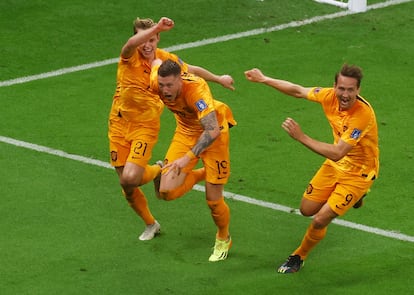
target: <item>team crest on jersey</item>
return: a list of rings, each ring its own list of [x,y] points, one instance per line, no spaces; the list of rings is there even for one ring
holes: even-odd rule
[[[356,139],[358,139],[360,136],[362,131],[356,128],[352,131],[351,136],[351,138]]]
[[[311,194],[313,192],[313,188],[312,184],[308,184],[308,186],[306,190],[306,194]]]
[[[207,108],[207,104],[206,103],[203,99],[199,99],[195,104],[196,104],[197,109],[201,112]]]
[[[111,159],[113,162],[117,161],[117,152],[115,151],[111,151]]]

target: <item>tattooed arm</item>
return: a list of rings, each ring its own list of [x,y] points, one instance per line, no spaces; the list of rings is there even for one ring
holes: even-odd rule
[[[200,122],[203,127],[204,131],[203,131],[194,147],[190,151],[197,157],[220,135],[220,130],[215,111],[214,111],[212,112],[211,112],[206,116],[201,119]]]
[[[190,161],[201,154],[207,147],[211,145],[214,141],[220,134],[220,130],[215,110],[207,115],[200,120],[201,125],[202,125],[204,130],[198,139],[196,143],[192,149],[187,152],[184,156],[178,159],[173,162],[166,165],[163,169],[170,168],[166,174],[172,171],[178,171],[177,174],[179,175],[181,169],[188,165]]]

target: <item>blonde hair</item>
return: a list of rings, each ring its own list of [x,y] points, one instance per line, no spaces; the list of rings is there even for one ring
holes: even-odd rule
[[[156,25],[156,24],[153,20],[149,18],[144,18],[142,19],[138,17],[133,21],[133,28],[134,34],[136,34],[138,30],[145,30],[150,28]]]

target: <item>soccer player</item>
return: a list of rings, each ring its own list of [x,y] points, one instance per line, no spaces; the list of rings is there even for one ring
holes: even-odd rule
[[[199,75],[210,81],[216,82],[230,89],[234,89],[232,76],[226,75],[216,75],[203,68],[184,63],[175,55],[157,48],[160,37],[160,32],[167,31],[174,27],[174,21],[163,16],[156,24],[150,19],[136,19],[133,25],[134,35],[128,39],[122,48],[118,65],[116,88],[109,117],[109,128],[108,132],[111,160],[111,164],[115,169],[118,175],[124,196],[132,208],[142,219],[146,226],[144,232],[139,236],[139,240],[151,240],[160,230],[160,224],[156,221],[147,204],[147,200],[139,186],[151,181],[159,174],[161,169],[159,165],[148,165],[154,145],[157,141],[160,125],[160,116],[164,105],[156,93],[149,88],[150,82],[151,63],[155,58],[175,60],[181,64],[184,69]]]
[[[277,270],[280,273],[293,273],[299,271],[311,250],[325,237],[328,226],[335,217],[344,215],[351,207],[358,208],[362,206],[363,199],[378,175],[379,165],[379,153],[376,117],[371,105],[359,94],[362,75],[362,70],[358,66],[344,64],[335,77],[333,88],[314,87],[310,88],[295,84],[288,81],[275,79],[264,75],[259,69],[252,69],[245,72],[246,77],[249,81],[262,83],[292,97],[301,98],[320,103],[332,129],[334,140],[332,144],[319,141],[304,133],[297,122],[291,118],[287,118],[282,124],[282,128],[293,138],[314,152],[326,158],[324,162],[311,181],[303,195],[300,210],[303,216],[314,216],[306,232],[300,245]]]
[[[195,183],[205,179],[206,200],[217,229],[214,250],[208,260],[214,262],[226,259],[232,243],[229,231],[230,215],[230,210],[223,197],[224,184],[227,183],[230,173],[229,142],[229,128],[237,124],[228,105],[214,99],[208,86],[204,79],[187,73],[182,74],[181,66],[173,60],[167,60],[163,62],[156,60],[153,64],[151,76],[151,85],[154,89],[158,89],[160,97],[169,110],[173,112],[176,120],[176,129],[171,143],[165,157],[159,187],[158,197],[167,200],[174,200],[189,191]],[[204,167],[193,170],[200,158]]]

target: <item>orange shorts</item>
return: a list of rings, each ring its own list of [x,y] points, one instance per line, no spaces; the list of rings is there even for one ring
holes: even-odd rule
[[[221,131],[221,135],[205,150],[199,155],[205,168],[206,174],[206,181],[213,184],[226,184],[230,175],[230,166],[229,143],[229,129],[227,128]],[[195,144],[198,138],[190,138],[186,135],[178,132],[176,132],[168,149],[164,162],[165,164],[170,163],[179,158],[184,156]],[[181,171],[188,174],[197,164],[199,159],[195,158]],[[167,171],[163,171],[164,174]]]
[[[143,167],[145,167],[151,158],[153,149],[157,141],[160,127],[159,121],[155,121],[138,123],[129,122],[118,116],[114,116],[112,115],[109,120],[109,129],[108,133],[110,153],[110,161],[112,166],[117,167],[124,166],[126,162],[131,162]]]
[[[303,197],[309,200],[320,203],[328,203],[331,209],[340,216],[344,215],[348,210],[366,194],[373,183],[373,180],[366,177],[353,174],[345,173],[326,163],[324,163],[314,176],[303,195]]]

